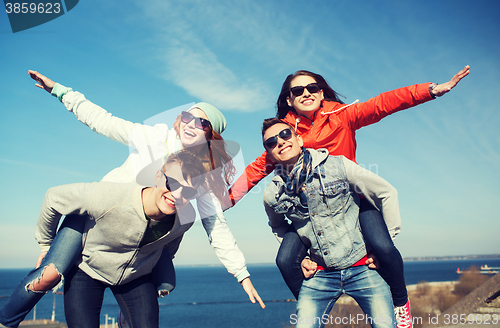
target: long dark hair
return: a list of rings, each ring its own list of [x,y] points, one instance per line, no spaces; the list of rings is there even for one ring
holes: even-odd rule
[[[284,82],[279,96],[276,104],[277,110],[276,117],[280,119],[284,118],[290,110],[294,110],[294,108],[289,106],[286,99],[290,96],[290,86],[291,82],[295,77],[304,75],[312,77],[323,91],[324,95],[324,99],[328,101],[334,101],[343,104],[344,102],[340,100],[340,94],[333,90],[322,76],[309,71],[304,70],[300,70],[292,74],[288,75]]]

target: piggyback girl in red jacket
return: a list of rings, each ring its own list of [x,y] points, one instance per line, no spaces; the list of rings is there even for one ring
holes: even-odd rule
[[[420,104],[441,96],[450,91],[463,78],[469,74],[469,66],[466,66],[448,82],[441,84],[430,83],[418,84],[383,93],[362,103],[343,104],[338,95],[328,84],[322,76],[308,71],[298,71],[288,76],[284,82],[277,103],[277,117],[294,126],[297,133],[303,138],[305,148],[326,148],[331,155],[342,155],[356,163],[356,147],[355,132],[362,127],[372,124],[391,114]],[[394,245],[381,213],[363,198],[360,202],[359,222],[365,239],[377,261],[379,273],[390,286],[394,304],[398,328],[411,327],[410,307],[404,278],[402,257]],[[281,244],[276,261],[285,281],[297,299],[304,277],[300,266],[307,253],[307,248],[302,242],[291,225]],[[245,174],[240,177],[233,187],[231,196],[233,204],[262,179],[274,170],[275,166],[265,152],[245,169]],[[313,272],[317,269],[305,260],[304,265]]]

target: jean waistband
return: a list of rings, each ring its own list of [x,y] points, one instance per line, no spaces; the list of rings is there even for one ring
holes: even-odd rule
[[[358,266],[365,265],[366,262],[368,258],[367,259],[367,255],[365,255],[365,256],[351,266],[352,267]],[[329,269],[327,266],[326,268],[320,265],[317,266],[317,271],[335,271],[335,269]]]

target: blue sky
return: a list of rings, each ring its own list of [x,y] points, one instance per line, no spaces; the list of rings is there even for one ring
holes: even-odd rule
[[[357,161],[391,182],[399,191],[403,225],[396,244],[404,257],[499,253],[500,222],[496,208],[500,195],[497,185],[500,181],[499,89],[500,57],[500,3],[496,1],[336,1],[201,1],[131,0],[113,1],[81,0],[75,8],[59,18],[35,28],[12,34],[6,13],[0,13],[0,103],[2,128],[0,132],[0,267],[28,267],[34,264],[39,252],[34,236],[34,229],[45,191],[52,186],[69,183],[98,181],[110,170],[120,165],[128,155],[128,148],[98,135],[80,123],[53,97],[35,86],[26,71],[32,69],[80,92],[115,115],[134,122],[141,122],[168,109],[192,102],[207,101],[222,109],[229,123],[224,138],[239,142],[246,165],[262,153],[260,130],[262,120],[275,115],[274,103],[285,77],[298,69],[307,69],[323,75],[337,92],[345,96],[345,102],[364,101],[382,92],[417,83],[447,81],[465,65],[471,65],[471,73],[457,87],[444,97],[388,117],[376,124],[357,131]],[[266,183],[262,183],[234,208],[226,212],[228,222],[249,263],[273,262],[278,245],[271,233],[262,206],[262,190]],[[176,264],[218,264],[201,224],[197,223],[186,235],[175,260]]]

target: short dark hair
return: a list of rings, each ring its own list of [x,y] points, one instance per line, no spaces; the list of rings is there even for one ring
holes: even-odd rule
[[[161,170],[164,170],[173,163],[179,163],[180,165],[183,176],[186,181],[190,178],[192,186],[201,185],[205,182],[205,176],[207,172],[201,160],[188,150],[181,150],[181,151],[171,154],[167,159]]]
[[[275,125],[278,124],[285,124],[289,126],[294,134],[296,134],[294,128],[288,123],[282,120],[275,117],[271,118],[269,118],[264,120],[262,128],[262,137],[264,137],[265,132],[270,128]]]
[[[279,96],[276,104],[277,110],[276,117],[280,119],[284,118],[289,111],[294,109],[288,105],[287,100],[290,94],[290,88],[291,82],[295,77],[302,76],[309,76],[313,78],[323,92],[324,96],[324,100],[337,102],[343,104],[343,102],[339,99],[340,95],[330,87],[326,80],[320,75],[309,71],[304,70],[300,70],[292,74],[288,75],[284,82]]]

